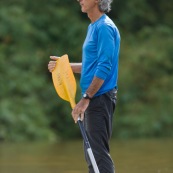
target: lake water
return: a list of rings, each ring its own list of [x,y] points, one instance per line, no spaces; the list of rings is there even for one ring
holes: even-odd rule
[[[0,143],[0,173],[88,173],[86,164],[84,158],[82,140],[78,141],[69,141],[58,143],[20,143],[12,144]],[[111,154],[114,161],[116,165],[116,173],[173,173],[173,139],[154,139],[146,140],[111,140]]]

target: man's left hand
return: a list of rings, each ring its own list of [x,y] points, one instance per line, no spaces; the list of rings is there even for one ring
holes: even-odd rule
[[[76,124],[79,116],[80,116],[82,122],[84,118],[84,113],[86,110],[89,104],[90,100],[88,99],[86,99],[82,98],[74,108],[72,111],[72,116]]]

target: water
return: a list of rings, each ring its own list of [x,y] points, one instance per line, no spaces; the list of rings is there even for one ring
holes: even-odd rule
[[[56,144],[45,143],[7,144],[4,143],[0,144],[0,173],[88,173],[86,164],[84,159],[82,141],[72,141],[68,142],[64,142]],[[122,141],[118,140],[111,140],[111,154],[114,161],[116,165],[116,173],[173,173],[173,139],[155,139],[150,140],[126,140]]]

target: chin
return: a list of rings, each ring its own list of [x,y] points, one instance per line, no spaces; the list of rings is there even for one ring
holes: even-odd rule
[[[85,9],[81,8],[81,10],[83,13],[87,13]]]
[[[87,13],[87,12],[82,10],[83,13]]]

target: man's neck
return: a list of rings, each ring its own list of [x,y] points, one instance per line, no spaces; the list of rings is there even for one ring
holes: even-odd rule
[[[87,13],[88,16],[91,21],[91,23],[93,23],[101,17],[104,13],[97,10],[93,10],[92,12]]]

